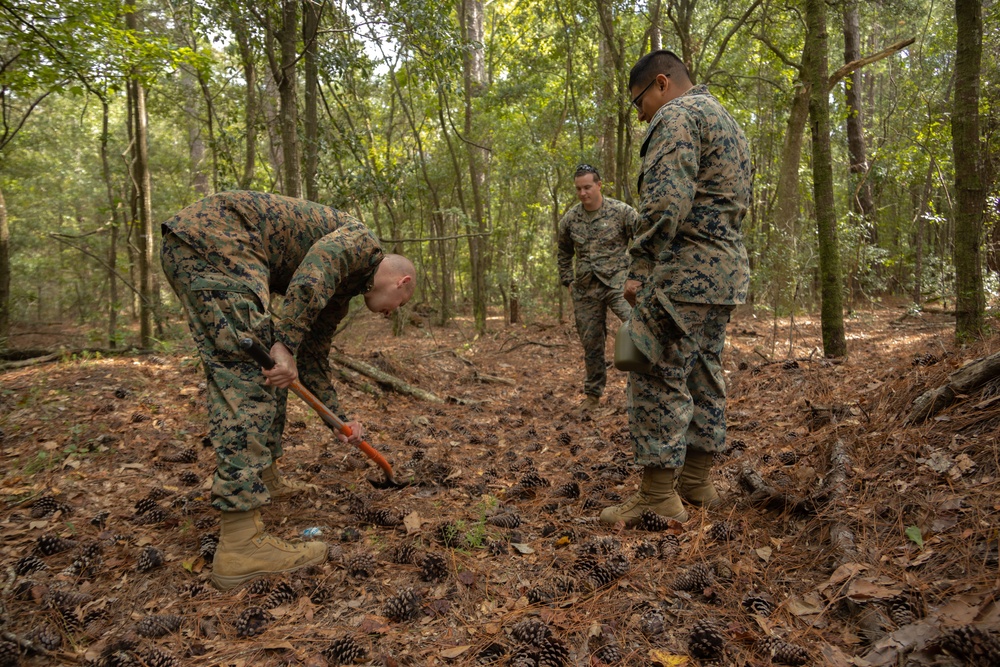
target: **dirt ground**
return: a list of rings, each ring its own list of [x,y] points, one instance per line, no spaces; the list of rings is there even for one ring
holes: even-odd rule
[[[220,593],[207,586],[217,519],[207,500],[215,454],[203,442],[206,431],[202,369],[183,342],[166,354],[110,358],[74,358],[0,373],[0,518],[4,621],[0,665],[20,664],[169,665],[659,665],[714,664],[919,665],[991,664],[999,624],[1000,382],[991,383],[924,422],[903,426],[913,400],[967,362],[1000,351],[1000,338],[963,349],[954,345],[952,318],[889,307],[855,312],[846,322],[850,357],[840,364],[821,359],[818,316],[796,318],[789,350],[790,324],[739,312],[730,327],[724,361],[729,385],[727,452],[718,456],[714,478],[726,501],[719,510],[692,509],[688,523],[612,530],[596,522],[601,508],[633,493],[639,477],[628,446],[624,375],[611,368],[604,404],[589,420],[573,415],[582,394],[582,354],[571,324],[547,321],[507,326],[495,317],[487,334],[476,338],[467,320],[445,328],[411,326],[394,338],[386,321],[364,314],[334,341],[339,350],[441,398],[440,404],[400,394],[352,371],[336,379],[344,409],[367,425],[370,441],[412,485],[400,490],[376,489],[365,480],[378,470],[355,449],[341,446],[303,403],[291,396],[282,470],[289,476],[318,485],[316,493],[264,508],[264,521],[280,537],[324,540],[331,556],[323,566]]]

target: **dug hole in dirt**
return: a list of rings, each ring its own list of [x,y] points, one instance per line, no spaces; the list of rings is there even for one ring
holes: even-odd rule
[[[0,373],[2,633],[0,665],[457,665],[893,665],[1000,665],[998,563],[1000,379],[955,392],[925,415],[912,415],[915,398],[941,386],[965,363],[1000,351],[997,338],[963,350],[953,345],[953,320],[939,314],[905,318],[888,309],[857,312],[847,323],[850,357],[839,364],[820,358],[819,319],[796,319],[793,350],[787,350],[788,326],[739,313],[730,326],[724,362],[729,384],[727,452],[719,455],[713,475],[726,503],[708,512],[691,507],[687,524],[648,521],[636,529],[612,530],[596,522],[600,509],[632,494],[639,478],[628,444],[624,375],[611,368],[604,403],[588,420],[573,415],[583,381],[582,354],[571,322],[507,326],[491,320],[491,333],[475,338],[467,321],[443,328],[411,327],[395,339],[384,321],[362,317],[334,341],[340,352],[426,393],[418,400],[337,363],[334,376],[345,411],[368,427],[368,441],[388,458],[404,489],[375,490],[364,480],[376,467],[352,447],[341,445],[305,404],[290,396],[282,474],[320,487],[315,494],[263,508],[264,521],[280,537],[325,540],[331,556],[325,565],[219,592],[206,585],[219,527],[207,493],[215,455],[203,441],[206,431],[203,374],[188,348],[176,354],[61,361]]]

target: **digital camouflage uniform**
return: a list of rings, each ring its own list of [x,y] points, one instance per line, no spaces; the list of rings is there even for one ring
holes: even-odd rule
[[[587,212],[579,202],[567,212],[559,223],[558,234],[558,260],[560,280],[564,286],[572,285],[576,326],[584,351],[586,375],[584,390],[587,395],[601,397],[606,383],[605,345],[608,307],[624,322],[632,309],[623,297],[623,288],[628,260],[626,251],[637,222],[637,214],[631,206],[609,197],[603,197],[602,205],[597,211]],[[576,256],[575,275],[573,261]]]
[[[653,373],[629,373],[628,412],[636,463],[668,469],[683,467],[687,448],[707,452],[721,451],[725,440],[725,382],[720,361],[727,324],[734,306],[745,302],[749,281],[749,266],[740,228],[752,194],[752,171],[748,143],[740,127],[704,85],[697,86],[661,107],[652,119],[641,149],[642,172],[639,178],[640,210],[639,226],[630,250],[629,279],[642,281],[629,329],[636,346],[656,365]]]
[[[249,511],[271,501],[259,473],[282,454],[281,444],[287,391],[266,386],[260,368],[238,345],[239,339],[250,334],[268,349],[279,340],[295,355],[300,381],[338,414],[337,395],[329,379],[328,359],[333,332],[348,311],[349,299],[370,289],[383,252],[375,235],[349,215],[311,202],[264,193],[248,192],[224,192],[201,199],[164,223],[161,259],[164,271],[184,308],[208,376],[209,436],[216,451],[217,466],[212,489],[214,506],[223,511]],[[279,315],[270,312],[271,293],[285,294]]]

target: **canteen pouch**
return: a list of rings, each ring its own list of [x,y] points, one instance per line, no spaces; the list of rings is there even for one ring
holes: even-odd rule
[[[669,296],[660,288],[655,288],[642,296],[633,309],[631,318],[623,327],[622,333],[626,330],[632,343],[647,361],[649,365],[646,370],[634,370],[633,372],[651,372],[663,356],[665,351],[671,344],[687,335],[687,331],[680,317],[674,308]],[[629,363],[623,360],[629,357],[627,344],[622,340],[623,363]],[[616,338],[616,368],[618,368],[618,351],[619,343]]]

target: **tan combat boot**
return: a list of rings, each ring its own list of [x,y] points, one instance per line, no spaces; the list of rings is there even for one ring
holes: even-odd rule
[[[323,563],[327,557],[327,545],[322,542],[289,542],[265,533],[259,510],[244,512],[223,512],[220,521],[220,539],[214,559],[211,581],[216,588],[225,591],[255,577],[294,570],[302,567]]]
[[[714,507],[720,505],[721,501],[718,493],[709,477],[714,458],[711,453],[688,449],[684,466],[679,477],[678,492],[683,500],[698,507]]]
[[[318,489],[316,485],[295,481],[284,477],[280,475],[277,463],[273,463],[263,470],[260,475],[262,481],[268,489],[272,500],[283,500],[298,494],[308,493]]]
[[[675,491],[676,469],[645,466],[643,476],[638,492],[622,504],[605,508],[601,513],[600,520],[603,524],[613,525],[622,520],[629,528],[638,524],[644,511],[649,510],[659,515],[682,522],[687,521],[688,515],[683,506],[680,498]]]
[[[600,407],[600,397],[588,394],[584,400],[575,408],[575,413],[581,417],[591,415],[593,411]]]

